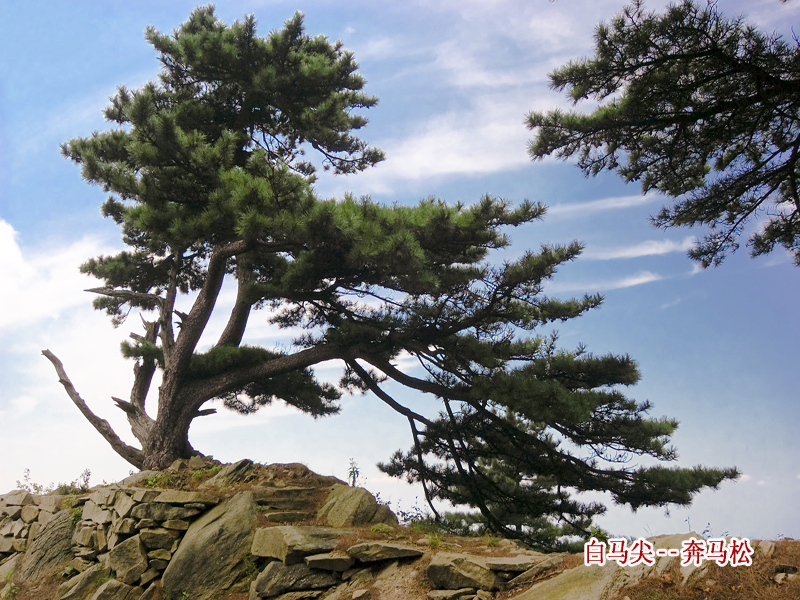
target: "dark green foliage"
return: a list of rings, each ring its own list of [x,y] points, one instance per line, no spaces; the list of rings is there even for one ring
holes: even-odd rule
[[[484,528],[523,538],[534,547],[564,549],[568,536],[588,533],[593,518],[606,510],[601,504],[577,502],[573,493],[592,490],[610,492],[617,503],[630,505],[634,510],[642,506],[687,505],[695,492],[738,475],[736,469],[642,467],[632,463],[635,456],[648,456],[667,461],[676,459],[676,451],[665,444],[678,425],[675,420],[647,418],[650,405],[626,399],[614,386],[634,384],[640,378],[634,362],[627,357],[595,357],[579,351],[571,353],[556,350],[553,338],[526,357],[527,365],[517,368],[487,368],[480,378],[471,379],[473,385],[455,385],[448,396],[459,402],[446,402],[446,411],[420,431],[418,445],[405,453],[399,452],[380,469],[393,476],[405,475],[410,481],[426,481],[432,497],[481,509],[481,513],[450,515],[444,522],[459,530],[479,524]],[[508,355],[500,348],[493,353],[495,360]]]
[[[579,256],[581,245],[544,246],[498,266],[489,262],[489,252],[509,245],[504,229],[542,218],[545,207],[526,202],[517,207],[488,195],[469,206],[429,198],[414,206],[382,206],[362,197],[322,201],[314,194],[311,164],[301,159],[304,146],[321,153],[324,166],[342,174],[360,170],[380,160],[383,155],[351,135],[366,122],[352,110],[373,106],[376,100],[361,93],[363,84],[351,55],[323,38],[304,35],[299,15],[265,38],[257,37],[253,18],[227,26],[217,21],[211,8],[200,8],[171,37],[147,31],[163,65],[160,81],[134,91],[120,89],[105,114],[116,128],[65,144],[64,153],[81,167],[84,178],[112,193],[102,210],[120,226],[129,251],[89,260],[81,270],[105,281],[95,305],[120,325],[131,309],[140,312],[146,332],[121,346],[124,355],[136,360],[130,401],[114,398],[143,448],[128,446],[87,408],[70,384],[64,386],[87,417],[121,456],[139,468],[160,469],[196,453],[187,440],[192,419],[216,412],[203,406],[213,400],[247,415],[278,399],[315,416],[336,413],[341,392],[371,392],[407,418],[415,444],[411,454],[398,454],[384,470],[424,482],[426,495],[478,507],[488,527],[553,547],[561,535],[585,532],[602,507],[572,501],[574,491],[607,490],[633,507],[688,502],[696,491],[735,476],[734,470],[655,470],[618,466],[623,456],[640,454],[670,461],[676,454],[665,445],[676,423],[644,417],[649,405],[627,400],[614,386],[635,384],[639,375],[631,358],[556,351],[554,339],[534,335],[536,328],[579,316],[602,303],[597,295],[562,302],[542,295],[543,286],[562,264]],[[270,323],[302,331],[292,343],[273,349],[244,343],[248,321],[267,311]],[[399,403],[380,386],[387,379],[442,400],[444,412],[432,420]],[[224,329],[209,349],[199,349],[227,275],[234,277],[238,293]],[[316,381],[313,366],[333,359],[346,365],[337,386]],[[154,373],[161,370],[156,419],[146,414],[145,403]],[[399,369],[398,358],[415,358],[422,371]],[[176,309],[177,297],[193,294],[187,313]],[[64,383],[63,365],[48,353]]]
[[[643,191],[657,190],[678,200],[662,209],[652,222],[659,227],[707,225],[711,232],[688,254],[704,266],[718,265],[729,251],[735,250],[745,225],[761,213],[766,223],[751,235],[748,242],[753,256],[769,253],[779,243],[800,263],[800,191],[797,184],[800,167],[800,47],[773,35],[765,35],[739,18],[730,21],[718,13],[715,2],[702,9],[690,0],[671,5],[662,16],[645,13],[640,2],[633,2],[609,23],[597,26],[595,56],[572,62],[550,74],[553,89],[566,90],[575,103],[585,99],[608,100],[591,114],[556,111],[529,114],[527,124],[537,132],[529,152],[536,160],[553,153],[561,159],[577,155],[579,167],[588,175],[615,169],[627,181],[641,181]]]

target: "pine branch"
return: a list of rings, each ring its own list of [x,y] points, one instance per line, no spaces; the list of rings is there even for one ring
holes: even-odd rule
[[[127,290],[121,290],[109,287],[103,287],[101,288],[91,288],[84,291],[121,299],[126,301],[135,300],[148,304],[154,304],[160,308],[162,307],[165,299],[157,295]]]

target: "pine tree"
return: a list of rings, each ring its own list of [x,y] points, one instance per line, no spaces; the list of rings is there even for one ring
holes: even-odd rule
[[[745,225],[762,214],[765,223],[748,237],[752,256],[765,254],[782,244],[800,266],[800,68],[800,46],[796,40],[790,45],[776,35],[765,35],[739,18],[729,21],[718,12],[715,1],[702,9],[690,0],[669,6],[663,16],[644,12],[642,1],[633,2],[609,23],[597,26],[595,56],[572,62],[550,74],[552,88],[567,92],[576,104],[584,99],[605,100],[593,113],[531,112],[527,125],[537,132],[529,150],[535,160],[553,154],[562,159],[577,155],[579,167],[588,175],[611,169],[628,181],[641,181],[643,193],[654,189],[677,200],[664,208],[651,221],[658,227],[706,225],[710,231],[688,254],[705,267],[720,264],[728,252],[736,250]]]
[[[545,324],[574,318],[602,302],[598,295],[562,302],[542,295],[542,287],[560,264],[578,256],[581,245],[547,246],[497,267],[486,256],[510,242],[502,230],[541,218],[545,207],[526,202],[517,207],[488,196],[469,206],[428,199],[413,207],[380,205],[366,199],[319,200],[313,191],[314,165],[303,158],[304,149],[314,149],[325,167],[342,174],[359,171],[382,160],[382,154],[351,134],[367,122],[352,110],[374,106],[351,54],[324,38],[305,35],[300,15],[266,38],[258,37],[252,16],[227,27],[216,19],[212,8],[200,8],[170,37],[148,29],[148,39],[161,54],[161,79],[135,91],[120,88],[105,114],[116,128],[65,143],[63,153],[82,167],[82,177],[112,193],[101,210],[121,227],[127,251],[86,261],[81,270],[104,281],[93,304],[120,326],[132,310],[143,317],[144,335],[132,333],[121,353],[135,361],[131,399],[112,398],[126,414],[141,449],[125,444],[105,421],[88,409],[53,352],[44,351],[74,403],[118,453],[137,468],[160,468],[198,453],[188,442],[189,425],[195,418],[216,412],[211,401],[247,414],[279,399],[316,417],[336,413],[342,392],[370,392],[408,419],[414,443],[412,454],[397,456],[386,471],[423,481],[427,495],[478,506],[496,530],[520,535],[507,526],[512,515],[524,514],[526,525],[554,522],[580,532],[600,509],[569,501],[571,490],[601,489],[634,506],[689,502],[693,493],[737,475],[735,469],[636,469],[613,466],[619,452],[675,459],[666,442],[677,423],[644,416],[649,407],[626,399],[611,387],[633,384],[639,375],[631,358],[558,352],[553,341],[528,333]],[[286,349],[243,344],[248,320],[264,308],[273,324],[305,331]],[[226,277],[234,277],[238,293],[222,334],[208,350],[199,346]],[[385,392],[385,379],[442,400],[445,412],[436,419],[415,412]],[[334,359],[346,365],[337,385],[316,380],[312,366]],[[144,408],[155,372],[161,371],[157,416],[153,419]],[[426,375],[403,370],[393,363],[402,354],[416,357]],[[194,298],[188,313],[175,308],[181,294]]]

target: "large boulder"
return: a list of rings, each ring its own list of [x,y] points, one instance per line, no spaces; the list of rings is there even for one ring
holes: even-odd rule
[[[249,600],[254,600],[276,596],[285,592],[310,590],[327,588],[335,585],[339,582],[330,572],[312,569],[305,564],[286,565],[280,562],[273,561],[262,571],[251,585]]]
[[[655,537],[650,539],[656,554],[654,564],[648,565],[644,563],[634,566],[621,567],[616,562],[607,560],[605,565],[582,565],[565,571],[551,579],[534,585],[527,591],[513,598],[517,600],[604,600],[617,594],[624,588],[633,586],[644,579],[663,575],[679,564],[680,556],[657,556],[659,550],[681,550],[682,542],[691,538],[700,539],[699,533],[688,533]],[[702,575],[706,566],[690,564],[680,568],[683,584]],[[509,584],[514,585],[516,580],[512,580]]]
[[[535,585],[528,590],[519,595],[513,596],[513,600],[605,600],[612,597],[617,588],[616,580],[621,569],[616,563],[607,562],[602,566],[581,566],[567,570],[553,578]]]
[[[89,600],[103,583],[109,580],[111,576],[111,569],[98,563],[83,572],[61,584],[58,589],[55,596],[55,600]]]
[[[131,586],[114,579],[111,579],[100,586],[90,600],[136,600],[141,594],[143,590],[140,588],[135,588]]]
[[[165,593],[176,597],[185,592],[194,600],[210,600],[219,597],[224,590],[245,591],[249,582],[245,579],[252,573],[252,561],[250,551],[256,515],[256,506],[251,492],[245,490],[216,506],[192,523],[164,572],[162,582]]]
[[[337,484],[332,487],[331,492],[317,515],[318,520],[330,526],[335,527],[357,526],[378,523],[397,524],[397,518],[387,506],[378,504],[375,498],[364,488],[352,487],[341,484]]]
[[[501,582],[496,573],[489,568],[483,558],[466,554],[441,552],[434,555],[427,569],[427,575],[432,587],[436,589],[448,589],[457,590],[463,588],[473,588],[490,591],[498,588]]]
[[[32,582],[62,569],[72,560],[72,539],[75,528],[70,510],[64,510],[59,512],[39,530],[35,538],[29,545],[19,565],[18,575],[23,581]]]
[[[253,540],[251,551],[254,556],[276,559],[288,565],[302,563],[306,556],[329,552],[335,549],[339,542],[339,538],[352,534],[353,530],[344,530],[324,527],[302,526],[277,526],[256,530]]]
[[[366,542],[352,546],[347,549],[347,554],[351,557],[362,563],[369,563],[399,558],[418,557],[423,556],[423,551],[417,548],[402,544],[387,542]]]

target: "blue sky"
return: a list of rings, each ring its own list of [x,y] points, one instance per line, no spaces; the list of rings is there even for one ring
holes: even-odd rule
[[[318,1],[218,2],[217,13],[226,23],[254,12],[262,35],[302,9],[308,32],[342,40],[361,65],[368,92],[381,98],[362,136],[387,152],[386,162],[355,177],[321,176],[317,190],[322,197],[370,194],[375,201],[413,203],[429,195],[470,203],[489,193],[517,203],[527,198],[550,206],[545,220],[511,231],[514,244],[499,260],[545,243],[585,242],[584,256],[561,269],[546,290],[563,298],[602,291],[606,300],[601,308],[559,327],[561,345],[572,348],[583,342],[592,353],[630,354],[639,364],[643,380],[628,392],[631,397],[653,402],[653,416],[669,415],[682,423],[673,440],[679,451],[678,465],[737,466],[744,474],[740,481],[700,494],[690,509],[632,511],[612,506],[598,524],[617,534],[634,536],[700,530],[710,523],[713,532],[757,538],[800,537],[796,503],[800,494],[797,332],[800,273],[783,251],[752,261],[743,249],[717,269],[699,271],[684,253],[699,230],[654,230],[647,220],[664,202],[609,174],[587,180],[571,163],[529,161],[524,117],[528,110],[570,106],[563,96],[548,89],[546,73],[569,60],[591,53],[593,27],[623,7],[619,0],[471,0],[391,3]],[[95,483],[124,478],[131,467],[112,452],[68,399],[41,350],[48,347],[61,358],[80,393],[126,440],[133,441],[122,414],[109,399],[129,394],[132,365],[118,354],[119,343],[137,325],[132,321],[115,331],[83,290],[94,284],[76,271],[85,258],[122,249],[117,229],[98,214],[103,192],[82,182],[77,168],[59,155],[59,143],[106,127],[100,112],[119,84],[136,88],[157,75],[156,55],[142,36],[147,24],[169,32],[187,17],[194,3],[143,1],[50,2],[0,3],[0,282],[0,492],[12,489],[26,467],[39,483],[72,479],[88,467]],[[190,436],[196,448],[227,462],[247,457],[264,462],[303,462],[318,472],[345,478],[350,457],[357,461],[368,489],[408,510],[422,492],[381,475],[373,465],[411,444],[405,420],[370,396],[345,398],[341,415],[316,421],[280,406],[247,418],[227,413],[196,421]],[[725,15],[743,14],[762,29],[789,35],[800,14],[797,2],[720,0],[718,5]],[[249,342],[269,344],[289,338],[254,318]],[[437,411],[433,400],[396,393],[419,409]],[[336,364],[321,367],[320,376],[337,376]],[[220,303],[231,302],[233,289],[225,288]]]

